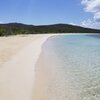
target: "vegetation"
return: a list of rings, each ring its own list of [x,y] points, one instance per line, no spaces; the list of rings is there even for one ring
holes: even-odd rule
[[[0,36],[17,35],[15,34],[36,34],[41,33],[39,34],[46,33],[100,33],[100,30],[92,29],[88,28],[84,28],[79,26],[70,25],[66,24],[61,24],[47,25],[36,26],[32,25],[27,25],[19,23],[9,23],[7,24],[0,24]]]

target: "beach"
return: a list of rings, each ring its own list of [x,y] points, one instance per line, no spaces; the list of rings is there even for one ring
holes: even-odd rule
[[[16,35],[5,37],[0,37],[0,66],[2,66],[2,64],[3,64],[8,61],[8,60],[12,58],[13,54],[14,55],[23,48],[32,42],[38,39],[43,37],[43,35],[39,35],[41,34],[37,35]]]
[[[2,37],[1,36],[0,41],[2,40],[2,46],[0,50],[5,50],[0,53],[5,55],[0,56],[1,63],[0,74],[0,100],[100,100],[100,67],[100,40],[99,35],[87,34],[80,35],[72,34],[63,35],[56,34],[58,35],[52,34],[45,34],[41,35],[25,35],[6,37]]]
[[[0,53],[1,56],[0,57],[1,66],[0,71],[0,100],[32,100],[33,91],[34,83],[34,76],[35,64],[40,54],[41,50],[41,45],[45,42],[47,38],[51,36],[52,35],[22,35],[18,36],[14,36],[4,37],[0,37],[1,45],[2,45],[0,49],[1,50]]]

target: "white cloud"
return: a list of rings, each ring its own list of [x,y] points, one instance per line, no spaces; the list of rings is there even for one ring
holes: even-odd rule
[[[84,26],[92,28],[96,28],[100,29],[100,0],[81,0],[81,4],[84,5],[84,8],[86,12],[89,12],[93,14],[93,19],[89,20],[91,19],[86,20],[82,22],[82,26]]]
[[[97,20],[95,21],[100,22],[100,11],[98,11],[98,12],[94,14],[94,20]]]
[[[90,28],[99,29],[100,29],[100,22],[97,22],[90,19],[86,20],[84,20],[81,24],[81,26]]]
[[[74,25],[78,25],[76,23],[71,22],[68,24]]]
[[[93,20],[100,21],[100,0],[82,0],[82,2],[81,3],[85,6],[85,10],[86,12],[90,12],[95,16],[93,18],[95,19]]]

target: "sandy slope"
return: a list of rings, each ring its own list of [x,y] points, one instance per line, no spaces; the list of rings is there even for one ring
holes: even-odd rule
[[[41,46],[46,39],[50,36],[52,35],[45,35],[43,36],[42,37],[43,38],[37,39],[38,40],[32,42],[32,39],[30,43],[28,39],[28,42],[26,44],[28,43],[28,45],[23,48],[25,49],[23,49],[13,57],[0,68],[0,100],[32,100],[32,96],[34,80],[34,66],[39,55],[41,51]],[[19,46],[18,48],[22,47],[23,46]],[[15,53],[11,53],[11,55],[13,54]],[[26,42],[27,39],[25,39]],[[21,40],[20,44],[22,42]],[[6,57],[9,58],[9,56]],[[31,38],[30,36],[29,39]],[[16,51],[18,50],[17,48]],[[38,36],[40,37],[42,36]],[[14,38],[16,38],[15,36]]]

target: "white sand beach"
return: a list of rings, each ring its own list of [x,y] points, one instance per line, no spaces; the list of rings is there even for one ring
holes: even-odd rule
[[[0,100],[32,100],[33,91],[34,83],[34,70],[35,64],[38,58],[41,51],[41,46],[48,37],[53,36],[51,35],[18,35],[18,36],[0,37],[0,66],[1,64],[0,71]]]
[[[57,36],[59,35],[53,36],[56,34],[45,34],[39,35],[23,35],[4,37],[0,37],[0,91],[0,100],[100,100],[100,67],[99,69],[100,63],[100,51],[100,38],[96,38],[98,37],[96,36],[78,35],[78,36],[74,35],[64,36]]]
[[[10,58],[14,55],[24,47],[31,43],[32,42],[44,36],[42,35],[38,34],[40,35],[19,35],[4,37],[0,37],[0,66],[4,63],[8,61],[10,59],[12,59]]]

